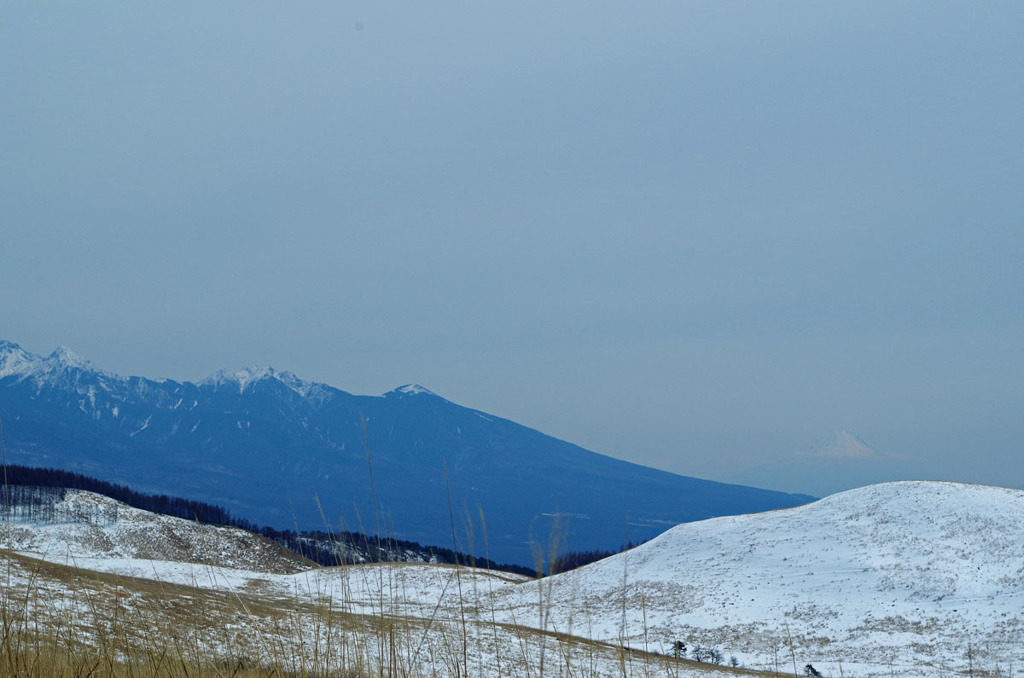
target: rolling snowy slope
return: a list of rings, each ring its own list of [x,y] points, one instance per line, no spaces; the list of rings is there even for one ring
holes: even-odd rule
[[[636,647],[645,642],[665,649],[676,639],[737,655],[748,666],[792,668],[791,639],[798,668],[808,663],[838,676],[840,662],[848,675],[935,675],[968,669],[968,643],[975,667],[1024,665],[1024,491],[941,482],[896,482],[853,490],[801,507],[758,514],[720,518],[678,526],[641,547],[547,580],[550,627],[600,639],[620,639]],[[537,592],[510,591],[509,608],[525,610],[536,605]]]
[[[827,676],[857,677],[965,675],[972,664],[976,675],[1005,675],[1024,664],[1024,491],[941,482],[898,482],[851,490],[799,508],[713,519],[679,526],[640,547],[570,572],[537,581],[500,573],[432,565],[388,564],[309,569],[291,561],[276,565],[260,557],[247,564],[233,548],[240,535],[220,529],[192,535],[188,521],[124,513],[122,528],[111,529],[109,501],[84,493],[68,495],[67,520],[50,525],[15,524],[16,546],[50,562],[69,563],[90,570],[248,596],[293,608],[325,603],[343,613],[420,620],[430,632],[470,624],[480,675],[516,675],[514,666],[522,666],[518,643],[529,643],[529,662],[536,668],[546,650],[544,636],[523,637],[513,630],[528,628],[562,634],[557,637],[586,650],[585,660],[601,667],[593,675],[620,675],[616,657],[601,650],[624,646],[666,654],[675,641],[718,650],[726,661],[734,655],[743,667],[788,673],[810,664]],[[627,675],[651,675],[650,655],[638,653]],[[489,657],[492,634],[502,634],[502,662],[500,670]],[[691,664],[664,665],[671,675],[696,675]],[[138,528],[149,525],[156,539],[140,547]],[[192,542],[204,544],[201,555],[188,550]],[[603,640],[597,647],[578,644]]]
[[[166,561],[216,566],[258,572],[287,574],[309,569],[313,563],[267,539],[240,529],[198,524],[191,521],[159,515],[131,507],[104,496],[85,491],[67,490],[62,498],[43,496],[41,501],[55,501],[45,512],[45,519],[20,515],[17,507],[11,507],[11,518],[0,524],[0,547],[34,554],[54,562],[81,564],[118,560]]]
[[[102,646],[111,636],[125,643],[116,661],[144,660],[165,653],[196,665],[206,661],[222,668],[257,667],[266,675],[400,675],[412,678],[465,675],[493,678],[523,675],[583,678],[638,678],[664,674],[680,678],[723,678],[735,674],[648,654],[626,653],[616,646],[534,631],[527,625],[501,623],[515,617],[495,609],[498,593],[525,582],[524,576],[442,565],[383,564],[320,568],[281,552],[261,538],[234,529],[200,526],[182,519],[149,514],[88,492],[69,491],[55,507],[34,507],[35,520],[16,514],[2,525],[0,600],[6,619],[31,620],[30,630],[74,648]]]

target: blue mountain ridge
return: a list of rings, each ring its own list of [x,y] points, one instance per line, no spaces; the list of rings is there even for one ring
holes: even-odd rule
[[[400,387],[381,396],[360,396],[268,368],[218,373],[198,383],[119,376],[101,370],[64,348],[44,358],[0,340],[0,413],[5,427],[8,463],[51,467],[75,471],[146,492],[172,494],[225,506],[237,517],[280,528],[353,530],[450,547],[454,520],[456,547],[504,562],[532,565],[537,545],[544,550],[556,533],[562,550],[615,549],[627,541],[642,542],[681,522],[795,506],[813,498],[676,475],[597,454],[505,419],[458,405],[417,386]]]

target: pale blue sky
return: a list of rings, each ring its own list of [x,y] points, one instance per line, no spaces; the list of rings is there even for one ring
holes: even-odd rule
[[[833,429],[849,429],[883,450],[927,459],[934,476],[1024,486],[1024,368],[1024,6],[1016,2],[714,2],[445,2],[5,3],[0,10],[0,336],[43,354],[62,343],[114,372],[194,381],[219,368],[267,364],[356,393],[378,393],[416,381],[452,400],[512,419],[600,452],[686,474],[714,477],[809,446]]]

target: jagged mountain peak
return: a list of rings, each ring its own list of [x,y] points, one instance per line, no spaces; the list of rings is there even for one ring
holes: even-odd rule
[[[258,382],[268,379],[276,380],[305,398],[320,385],[314,382],[308,382],[298,377],[293,372],[277,370],[270,366],[245,367],[239,370],[223,369],[216,372],[200,382],[199,386],[236,390],[241,394]]]
[[[26,374],[37,368],[41,358],[26,351],[16,344],[8,341],[0,340],[0,378],[13,375]]]
[[[51,383],[69,376],[76,382],[81,377],[75,371],[94,375],[107,383],[128,381],[114,373],[98,369],[91,361],[64,345],[59,346],[45,358],[25,350],[14,342],[0,340],[0,378],[13,376],[20,380],[31,379],[39,383]],[[238,370],[220,369],[196,385],[237,390],[240,394],[252,385],[265,379],[274,379],[307,399],[321,398],[334,389],[318,382],[305,381],[289,371],[279,370],[269,366],[257,366]],[[174,383],[166,379],[150,380],[157,384]]]
[[[407,385],[400,386],[384,394],[386,396],[390,396],[394,395],[401,396],[405,396],[426,395],[438,397],[437,394],[418,384],[405,384]]]
[[[211,386],[217,388],[225,387],[237,390],[241,393],[253,384],[268,378],[278,378],[278,372],[271,366],[251,366],[236,370],[225,368],[215,372],[198,383],[199,386]]]
[[[45,380],[76,370],[93,374],[109,379],[118,379],[118,375],[97,369],[93,363],[64,345],[60,346],[44,358],[25,350],[13,342],[0,340],[0,378],[15,376],[23,379],[29,377]]]
[[[24,350],[17,344],[8,340],[0,339],[0,357],[12,352],[24,352]]]
[[[90,371],[97,371],[92,362],[63,345],[59,345],[46,359],[47,363],[61,369],[78,369]]]

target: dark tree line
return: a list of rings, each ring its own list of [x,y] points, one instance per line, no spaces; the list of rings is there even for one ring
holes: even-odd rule
[[[265,537],[324,566],[409,560],[405,554],[431,562],[466,565],[506,571],[531,576],[536,572],[523,566],[496,563],[488,559],[480,559],[442,547],[425,547],[413,541],[371,537],[361,533],[279,530],[231,516],[228,510],[212,504],[175,497],[137,492],[125,486],[107,482],[65,470],[8,465],[4,469],[6,481],[2,487],[3,510],[10,508],[12,517],[49,522],[60,519],[54,512],[54,505],[63,500],[67,489],[90,491],[113,499],[132,507],[150,512],[207,524],[239,528]]]
[[[69,489],[60,487],[33,486],[23,485],[6,485],[0,493],[0,510],[6,519],[49,524],[75,522],[89,522],[93,524],[107,526],[115,524],[118,519],[117,505],[88,506],[63,504]]]
[[[536,573],[529,568],[511,564],[501,564],[485,558],[478,558],[443,547],[425,546],[413,541],[390,538],[377,538],[360,533],[340,532],[278,530],[268,527],[251,526],[243,528],[268,538],[311,560],[326,566],[346,565],[373,562],[407,562],[418,558],[426,562],[462,565],[499,570],[531,576]]]
[[[569,571],[611,556],[633,548],[639,544],[629,542],[615,551],[607,550],[593,550],[568,552],[556,556],[551,568],[551,574]]]
[[[4,516],[16,519],[51,523],[57,521],[56,510],[56,505],[65,498],[66,489],[57,487],[40,487],[20,485],[12,485],[3,488],[1,503]]]
[[[125,486],[111,483],[64,470],[7,465],[5,469],[6,484],[4,493],[12,492],[14,486],[27,486],[83,490],[106,496],[138,509],[160,514],[209,524],[243,528],[248,521],[233,519],[227,510],[211,504],[164,495],[147,494],[134,491]]]

